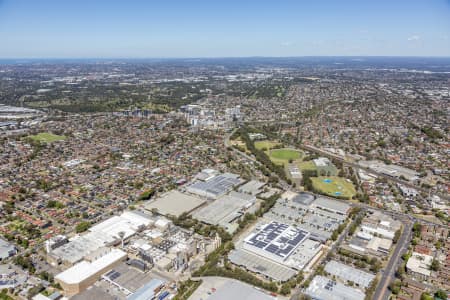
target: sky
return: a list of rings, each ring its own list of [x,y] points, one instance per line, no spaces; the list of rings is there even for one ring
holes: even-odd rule
[[[450,0],[238,0],[121,0],[0,0],[0,58],[163,58],[180,57],[313,56],[450,56]]]

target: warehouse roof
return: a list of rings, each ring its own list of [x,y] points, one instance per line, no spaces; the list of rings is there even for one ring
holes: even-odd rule
[[[119,249],[112,249],[111,251],[97,259],[91,262],[85,261],[80,262],[63,272],[58,274],[55,278],[68,284],[77,284],[81,282],[95,274],[105,268],[114,263],[126,257],[127,255],[125,252]]]
[[[251,286],[234,280],[230,280],[216,290],[207,300],[223,300],[236,299],[257,300],[273,300],[274,298],[263,292],[258,290]]]
[[[351,281],[365,288],[369,286],[372,281],[375,277],[374,275],[341,263],[333,260],[328,262],[325,267],[325,271],[340,278],[344,280]]]
[[[125,238],[128,238],[137,232],[141,226],[146,226],[151,224],[152,220],[144,215],[138,212],[125,211],[119,216],[114,216],[90,228],[88,233],[80,236],[75,236],[70,242],[52,250],[51,255],[74,264],[90,253],[102,247],[107,246],[119,239],[119,232],[125,232]]]
[[[298,273],[294,270],[288,267],[265,258],[251,253],[244,250],[238,250],[232,250],[229,255],[229,258],[231,262],[237,265],[242,266],[251,271],[257,273],[267,276],[275,280],[280,281],[287,281]]]
[[[255,180],[252,180],[248,182],[240,187],[239,186],[239,191],[241,192],[248,193],[254,195],[258,194],[261,190],[261,188],[266,184],[263,182]]]
[[[119,216],[114,216],[88,229],[92,232],[99,232],[115,237],[119,238],[119,232],[125,232],[125,239],[131,236],[137,232],[141,226],[147,226],[152,223],[152,220],[140,214],[130,211],[125,211]]]
[[[187,187],[187,191],[201,196],[215,198],[225,194],[231,190],[235,186],[241,183],[241,180],[239,179],[239,175],[228,173],[223,173],[225,174],[218,175],[206,181],[198,181]]]
[[[126,300],[144,300],[153,299],[155,295],[155,290],[157,289],[164,284],[164,281],[163,281],[159,279],[152,279],[151,281],[139,289],[134,293],[126,298],[128,299]]]
[[[339,300],[361,300],[365,298],[365,294],[361,291],[357,289],[349,287],[345,285],[332,280],[322,276],[315,276],[309,286],[306,290],[305,293],[310,296],[314,299]]]
[[[350,205],[337,200],[334,200],[322,197],[318,197],[312,204],[313,207],[315,207],[330,211],[335,212],[342,214],[347,214],[350,208]]]
[[[263,250],[269,255],[278,257],[284,261],[295,249],[298,245],[304,241],[309,234],[308,232],[298,228],[274,221],[273,221],[262,228],[259,232],[249,235],[245,240],[245,245],[244,247],[248,245]],[[261,254],[264,252],[257,252]]]
[[[256,201],[255,197],[250,195],[236,192],[233,191],[228,195],[223,196],[212,202],[206,206],[196,211],[193,215],[193,217],[203,222],[216,225],[220,224],[222,220],[227,219],[233,219],[233,217],[229,218],[227,217],[235,214],[248,205],[250,205]]]
[[[148,210],[157,209],[159,214],[166,215],[172,215],[177,217],[186,212],[186,213],[190,212],[200,206],[207,201],[198,197],[186,194],[176,190],[172,190],[164,194],[160,197],[153,201],[147,203],[144,207]]]

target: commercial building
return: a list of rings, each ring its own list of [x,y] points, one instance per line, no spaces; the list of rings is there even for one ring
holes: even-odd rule
[[[323,245],[321,242],[315,241],[309,238],[301,243],[294,251],[285,262],[285,264],[297,270],[302,270],[309,271],[314,264],[320,256],[322,252]]]
[[[317,170],[317,174],[320,176],[337,176],[338,172],[338,170],[336,167],[328,158],[324,157],[320,157],[318,158],[313,160],[313,162]]]
[[[305,291],[305,294],[309,295],[312,299],[317,300],[362,300],[365,298],[365,294],[361,291],[357,289],[353,288],[332,280],[322,276],[315,276],[311,282],[309,286]]]
[[[326,264],[325,269],[326,272],[339,278],[342,280],[356,284],[357,286],[365,288],[369,287],[371,283],[375,277],[375,275],[371,274],[333,260]]]
[[[384,256],[388,255],[393,244],[393,240],[397,231],[401,229],[401,222],[395,220],[389,216],[377,211],[369,211],[369,213],[362,219],[361,224],[353,238],[347,243],[349,244],[343,246],[343,248],[361,255],[368,254],[375,256],[383,255]]]
[[[413,277],[419,280],[426,280],[430,277],[431,273],[431,269],[430,269],[433,259],[433,257],[429,255],[422,254],[417,252],[413,252],[406,265],[407,273],[411,275]]]
[[[62,235],[57,235],[53,237],[46,241],[45,242],[46,252],[49,253],[53,250],[69,242],[69,241],[66,236]]]
[[[10,257],[16,254],[17,252],[17,251],[14,245],[2,239],[0,239],[0,260],[2,260]]]
[[[85,260],[76,264],[65,271],[55,276],[55,280],[60,284],[67,296],[75,295],[84,290],[96,282],[101,276],[103,274],[127,258],[127,254],[123,251],[118,249],[109,249],[105,252],[99,253],[98,256],[94,255],[88,260]]]
[[[28,277],[26,274],[17,271],[16,266],[11,265],[7,264],[0,264],[0,290],[2,289],[15,288],[20,285],[24,283],[26,283]]]
[[[389,239],[393,239],[397,230],[401,229],[401,222],[397,221],[386,215],[378,211],[373,211],[365,218],[363,220],[361,224],[361,231],[368,234],[372,235],[376,235],[385,238]]]

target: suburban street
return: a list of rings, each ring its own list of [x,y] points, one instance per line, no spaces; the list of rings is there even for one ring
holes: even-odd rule
[[[412,223],[408,221],[404,222],[404,226],[401,236],[398,241],[395,249],[383,273],[380,281],[374,294],[374,300],[384,300],[389,298],[390,292],[388,288],[389,283],[394,279],[396,270],[399,265],[400,258],[407,250],[409,242],[411,238],[412,230]]]

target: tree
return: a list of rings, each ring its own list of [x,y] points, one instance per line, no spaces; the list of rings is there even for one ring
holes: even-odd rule
[[[155,193],[155,190],[154,189],[150,189],[148,190],[147,190],[140,194],[139,198],[137,199],[140,200],[147,200],[151,198]]]
[[[84,221],[85,222],[81,222],[78,224],[77,225],[75,229],[76,231],[76,233],[80,233],[85,231],[91,226],[90,222]]]
[[[414,223],[412,231],[414,232],[414,236],[418,238],[421,236],[421,232],[422,226],[420,223],[416,222],[417,223]]]
[[[47,202],[47,208],[53,208],[60,209],[64,208],[64,205],[60,202],[55,200],[51,200]]]
[[[389,284],[389,289],[391,290],[393,294],[397,295],[400,291],[401,287],[401,282],[400,280],[396,280],[393,282],[391,282],[390,286]]]
[[[433,258],[430,268],[433,271],[438,271],[440,267],[440,264],[438,260],[434,259]]]
[[[311,300],[311,297],[307,295],[303,294],[298,294],[294,295],[291,299],[292,300]]]
[[[448,297],[447,293],[443,290],[439,289],[441,290],[435,291],[437,292],[433,295],[436,297],[443,300],[446,300]]]
[[[397,243],[399,239],[401,234],[401,230],[399,228],[395,233],[394,237],[393,238],[393,242],[396,243]]]
[[[433,296],[429,295],[429,294],[424,292],[424,294],[423,292],[420,299],[423,300],[434,300]]]
[[[286,283],[282,285],[280,289],[280,294],[284,295],[288,295],[290,293],[291,289],[290,285]]]

